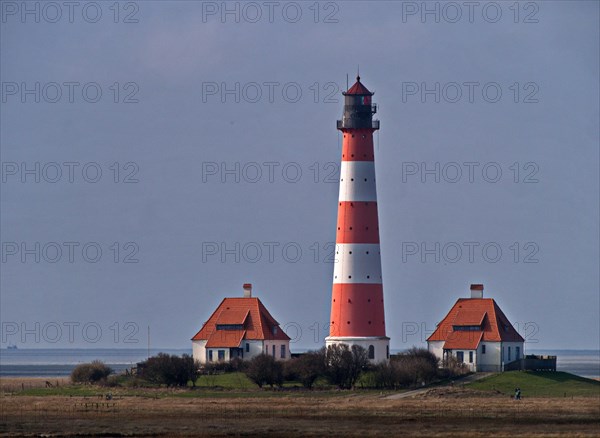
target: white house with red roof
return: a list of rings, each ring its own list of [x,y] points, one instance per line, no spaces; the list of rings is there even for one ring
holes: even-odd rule
[[[471,371],[503,371],[504,365],[524,357],[524,340],[514,328],[493,298],[483,298],[483,284],[471,284],[471,298],[459,298],[443,320],[438,324],[436,329],[427,340],[429,350],[442,360],[452,356],[469,366]]]
[[[259,299],[252,296],[252,284],[244,284],[244,296],[237,298],[225,298],[198,332],[192,339],[193,359],[203,363],[229,361],[234,358],[249,359],[261,354],[268,354],[279,360],[286,360],[291,357],[289,347],[289,338]]]

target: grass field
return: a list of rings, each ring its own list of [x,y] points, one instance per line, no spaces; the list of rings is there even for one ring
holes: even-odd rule
[[[482,391],[498,391],[503,394],[508,395],[513,395],[516,387],[521,388],[522,397],[578,397],[582,396],[593,397],[600,397],[600,382],[595,380],[588,379],[564,372],[553,372],[511,371],[509,372],[499,373],[483,379],[474,382],[468,385],[469,388]]]
[[[469,385],[436,386],[407,398],[396,399],[389,396],[398,392],[369,390],[344,391],[328,389],[310,391],[289,388],[280,390],[258,389],[242,375],[233,373],[200,378],[197,389],[156,387],[140,388],[125,387],[115,388],[69,384],[68,380],[61,380],[58,387],[46,388],[44,380],[22,379],[0,379],[0,435],[5,436],[201,436],[234,436],[263,437],[286,436],[314,437],[331,436],[358,437],[378,436],[479,437],[548,437],[565,436],[598,437],[600,430],[600,395],[597,382],[562,373],[515,373],[495,375]],[[510,398],[515,385],[522,387],[524,399],[518,402]],[[538,396],[532,396],[527,391],[538,392]],[[111,400],[105,399],[108,392],[112,394]],[[566,399],[561,391],[569,393]]]

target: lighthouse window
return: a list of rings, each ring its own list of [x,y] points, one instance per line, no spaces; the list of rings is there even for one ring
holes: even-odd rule
[[[371,325],[371,321],[368,321],[368,324]]]
[[[349,251],[349,254],[352,254],[352,251]]]
[[[369,251],[366,251],[366,254],[369,254]],[[367,226],[367,228],[368,228],[368,227]]]
[[[364,178],[365,183],[367,180],[367,178]]]
[[[351,181],[354,181],[354,178],[351,178]]]
[[[367,137],[363,134],[362,137],[364,139]]]
[[[374,359],[375,357],[374,346],[372,345],[371,344],[368,348],[368,358],[370,359]]]
[[[347,324],[350,324],[350,321],[347,321]]]
[[[371,276],[367,275],[367,279],[371,278],[369,277]]]

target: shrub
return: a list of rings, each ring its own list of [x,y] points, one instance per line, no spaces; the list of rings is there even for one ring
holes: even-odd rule
[[[281,386],[283,383],[283,367],[282,363],[275,360],[271,355],[261,354],[249,361],[249,362],[245,370],[247,377],[261,388],[265,385],[270,385],[272,388],[274,385]]]
[[[396,389],[400,387],[406,387],[417,386],[434,381],[438,376],[438,366],[439,360],[434,354],[425,349],[413,347],[407,351],[394,356],[388,363],[382,363],[375,366],[373,380],[375,387],[381,388]]]
[[[211,362],[204,364],[201,368],[204,374],[217,374],[225,372],[234,372],[243,371],[246,364],[244,360],[238,357],[235,357],[229,361],[215,362]]]
[[[76,383],[96,383],[106,379],[113,371],[113,370],[102,362],[97,360],[93,361],[94,362],[81,364],[75,367],[71,374],[71,380]]]
[[[301,355],[297,358],[292,359],[286,362],[284,367],[286,380],[297,380],[306,388],[311,389],[316,379],[325,374],[325,350],[323,349],[317,351],[312,351]]]
[[[156,356],[151,357],[140,364],[140,376],[145,380],[153,383],[164,384],[171,386],[186,386],[191,379],[193,386],[198,376],[199,364],[195,362],[191,356],[185,354],[181,357],[174,355],[169,355],[164,353],[160,353]]]
[[[363,371],[369,366],[368,352],[362,347],[354,344],[350,349],[346,344],[335,344],[327,347],[325,354],[325,374],[329,381],[342,389],[349,389],[353,387]]]
[[[460,376],[468,373],[469,371],[467,365],[462,362],[459,362],[455,356],[448,356],[443,363],[443,368],[440,373],[442,377],[446,377],[450,378]]]

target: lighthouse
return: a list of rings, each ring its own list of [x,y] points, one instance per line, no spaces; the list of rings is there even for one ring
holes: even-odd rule
[[[343,136],[337,221],[336,243],[331,307],[330,334],[325,340],[327,346],[335,344],[358,345],[366,349],[371,362],[380,362],[389,359],[389,339],[386,335],[376,189],[373,134],[379,127],[379,120],[372,120],[377,108],[372,102],[373,93],[365,87],[357,76],[356,83],[343,93],[345,102],[342,119],[337,121],[337,129],[341,131]]]

